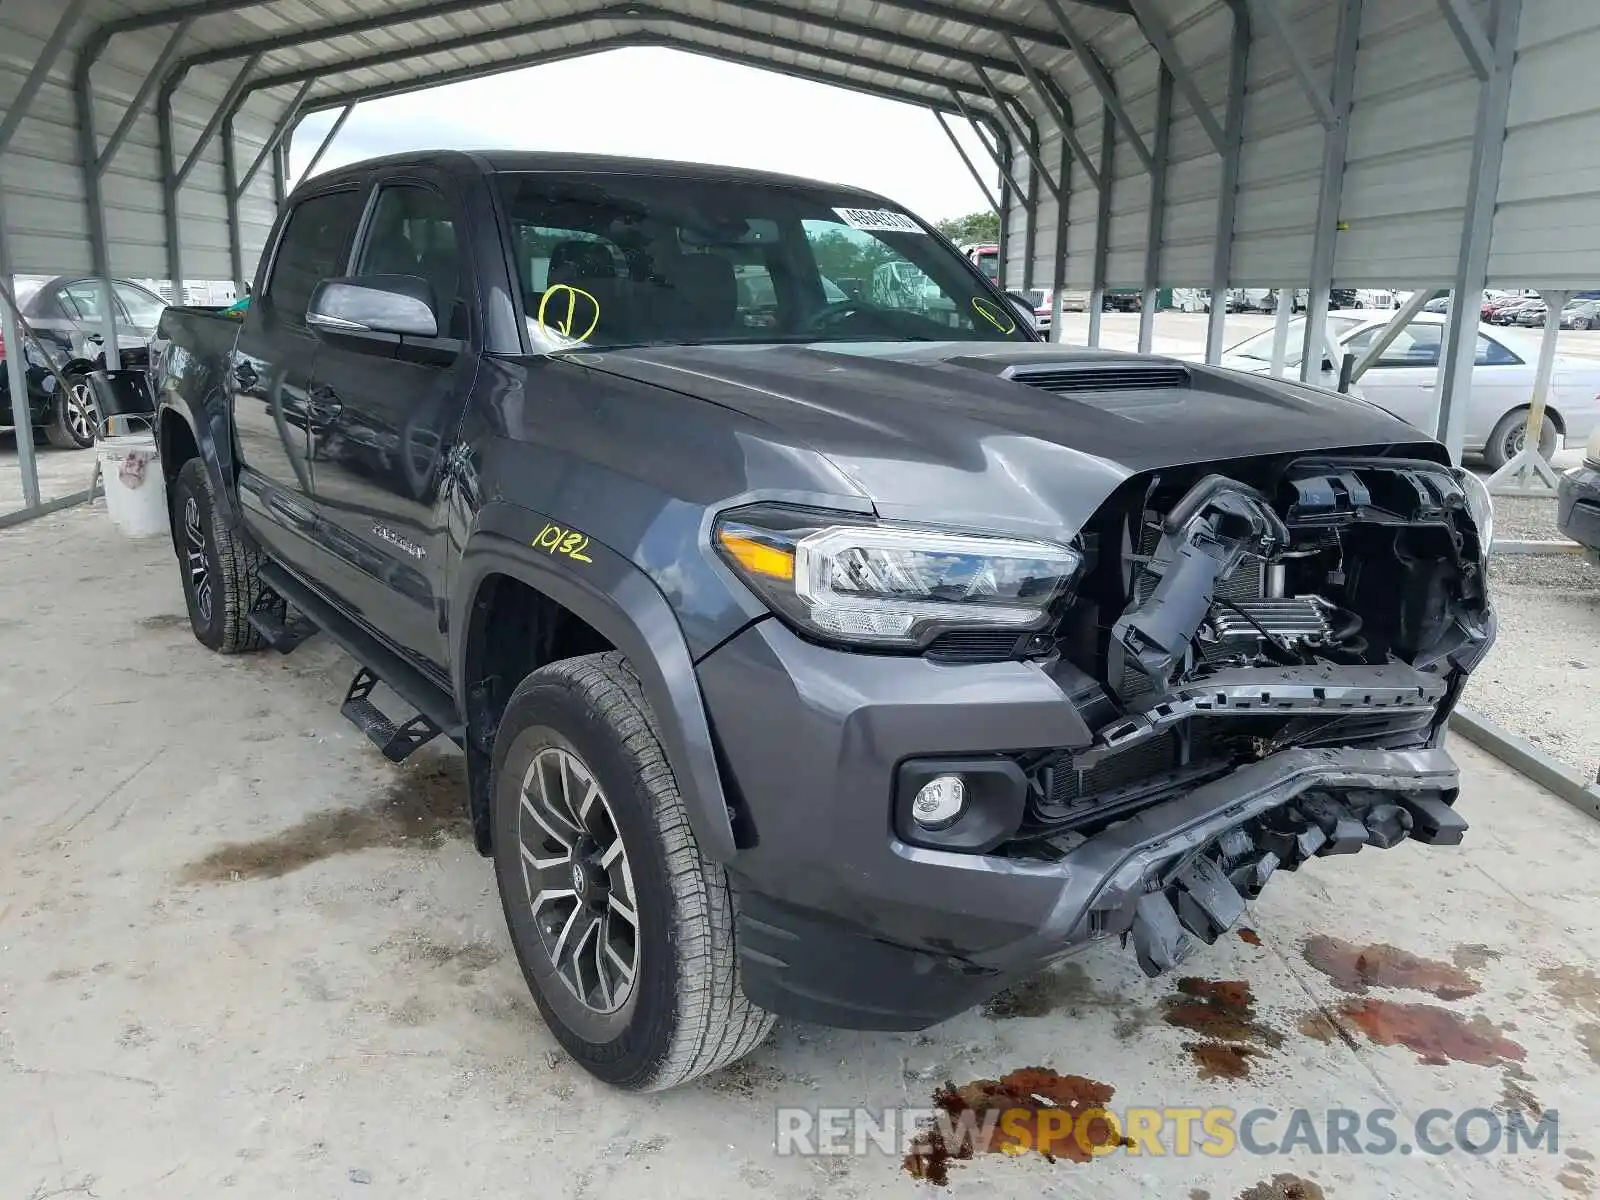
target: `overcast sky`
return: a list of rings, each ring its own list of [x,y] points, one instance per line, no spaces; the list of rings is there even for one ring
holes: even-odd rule
[[[375,155],[420,148],[511,148],[620,154],[769,169],[878,191],[930,220],[963,215],[988,205],[930,111],[670,49],[628,48],[358,106],[318,169]],[[297,179],[336,113],[317,113],[303,123],[291,149],[291,170]],[[957,130],[992,187],[996,171],[969,130]]]

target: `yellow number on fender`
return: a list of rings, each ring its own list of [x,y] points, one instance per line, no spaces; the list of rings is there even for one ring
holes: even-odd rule
[[[578,562],[588,563],[593,561],[584,552],[589,544],[588,536],[552,523],[546,525],[532,543],[535,548],[546,550],[553,555],[559,553]]]

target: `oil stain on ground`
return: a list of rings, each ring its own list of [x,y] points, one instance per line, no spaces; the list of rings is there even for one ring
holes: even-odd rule
[[[1319,1184],[1294,1174],[1281,1173],[1273,1175],[1270,1180],[1257,1183],[1239,1194],[1238,1200],[1326,1200],[1326,1194]]]
[[[1096,991],[1086,970],[1080,964],[1069,962],[1024,981],[995,995],[982,1006],[983,1015],[998,1020],[1045,1017],[1059,1010],[1115,1003],[1114,998],[1101,997]]]
[[[1258,947],[1262,944],[1260,936],[1255,930],[1247,927],[1240,927],[1237,932],[1239,939],[1247,944]]]
[[[1516,1063],[1511,1063],[1506,1065],[1502,1073],[1502,1102],[1507,1112],[1521,1111],[1537,1118],[1544,1110],[1544,1106],[1525,1084],[1533,1082],[1533,1078]]]
[[[182,629],[186,630],[190,628],[190,622],[187,616],[175,614],[159,614],[142,618],[136,623],[143,629],[153,631],[173,630]]]
[[[1548,986],[1552,995],[1562,1006],[1570,1011],[1581,1012],[1600,1018],[1600,976],[1591,970],[1570,966],[1559,966],[1539,970],[1539,979]]]
[[[447,837],[468,837],[464,760],[453,758],[402,773],[385,792],[366,805],[313,813],[290,828],[260,839],[226,844],[187,866],[179,876],[183,883],[218,883],[253,879],[276,878],[332,856],[376,848],[434,848]]]
[[[1187,977],[1177,980],[1177,994],[1165,998],[1163,1020],[1169,1025],[1203,1035],[1204,1040],[1184,1043],[1183,1048],[1195,1062],[1201,1079],[1223,1078],[1236,1079],[1249,1077],[1252,1062],[1283,1043],[1283,1034],[1256,1019],[1254,996],[1245,981],[1218,981]]]
[[[1424,991],[1444,1000],[1459,1000],[1475,995],[1481,990],[1479,984],[1459,966],[1417,956],[1389,944],[1357,945],[1341,939],[1324,935],[1315,935],[1307,940],[1303,952],[1306,963],[1332,980],[1335,987],[1350,994],[1366,995],[1371,987],[1412,989]]]
[[[952,1160],[968,1160],[981,1153],[1019,1154],[1036,1151],[1052,1162],[1060,1158],[1083,1164],[1105,1149],[1129,1144],[1107,1120],[1097,1115],[1082,1123],[1083,1113],[1106,1108],[1116,1091],[1112,1086],[1080,1076],[1060,1074],[1048,1068],[1030,1067],[1013,1071],[996,1080],[982,1079],[958,1086],[948,1082],[934,1093],[933,1102],[940,1116],[916,1136],[903,1164],[908,1175],[947,1187]],[[1082,1122],[1081,1140],[1077,1135]]]
[[[1432,1004],[1410,1004],[1371,998],[1345,1001],[1329,1014],[1317,1013],[1301,1021],[1300,1031],[1320,1041],[1330,1041],[1347,1029],[1357,1030],[1377,1045],[1404,1045],[1429,1065],[1445,1065],[1452,1062],[1489,1066],[1523,1062],[1527,1054],[1522,1046],[1504,1036],[1503,1030],[1481,1015],[1469,1017]]]
[[[1557,1181],[1565,1190],[1580,1196],[1592,1196],[1595,1176],[1591,1169],[1579,1163],[1566,1163],[1557,1176]]]

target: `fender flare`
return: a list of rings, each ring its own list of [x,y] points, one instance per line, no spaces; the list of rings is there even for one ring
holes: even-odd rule
[[[157,440],[164,464],[168,463],[169,442],[166,423],[170,420],[180,420],[190,433],[211,483],[213,501],[224,517],[232,526],[238,527],[240,514],[232,486],[235,475],[228,413],[225,405],[218,396],[214,401],[202,405],[198,412],[205,418],[197,422],[187,405],[177,405],[157,401]],[[173,478],[180,464],[173,462],[170,466]]]
[[[702,849],[716,862],[729,862],[738,852],[706,711],[693,660],[674,611],[651,579],[629,560],[593,540],[583,549],[590,561],[584,564],[534,548],[533,543],[550,518],[518,506],[494,502],[479,511],[459,561],[449,600],[452,647],[452,685],[462,712],[468,711],[467,644],[474,606],[487,576],[506,575],[549,597],[589,624],[626,656],[639,678]]]

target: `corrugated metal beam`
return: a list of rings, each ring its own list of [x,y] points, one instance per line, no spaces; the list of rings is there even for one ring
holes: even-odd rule
[[[974,67],[980,80],[995,106],[1000,118],[1008,127],[1009,131],[1019,144],[1033,168],[1043,176],[1045,182],[1059,203],[1064,199],[1058,184],[1045,168],[1039,150],[1037,132],[1030,138],[1018,123],[1005,97],[1000,93],[987,73],[980,67]]]
[[[987,14],[935,0],[876,0],[885,7],[935,17],[941,20],[1068,50],[1074,49],[1062,33],[1002,17]]]
[[[241,99],[250,77],[262,56],[259,51],[249,56],[205,126],[176,174],[177,183],[181,187],[226,119],[230,118]]]
[[[1088,345],[1099,348],[1107,280],[1114,179],[1114,157],[1116,138],[1116,122],[1108,108],[1102,112],[1102,132],[1100,150],[1100,174],[1103,182],[1098,194],[1089,313]]]
[[[1153,157],[1119,96],[1114,81],[1089,42],[1075,26],[1060,0],[1045,0],[1045,5],[1053,15],[1062,35],[1088,77],[1148,170],[1153,169]]]
[[[1324,136],[1324,152],[1312,255],[1300,378],[1308,382],[1317,377],[1324,355],[1329,297],[1337,238],[1337,226],[1342,195],[1363,0],[1339,0],[1332,94],[1336,123]]]
[[[1154,139],[1154,167],[1151,176],[1147,224],[1141,315],[1138,337],[1138,351],[1149,354],[1153,344],[1153,332],[1160,280],[1160,255],[1164,232],[1167,168],[1170,151],[1170,129],[1173,105],[1174,82],[1170,71],[1163,64],[1158,70],[1158,79]]]
[[[1225,337],[1226,297],[1230,281],[1243,143],[1247,77],[1252,40],[1249,14],[1242,0],[1227,0],[1233,20],[1230,48],[1226,123],[1220,176],[1211,279],[1211,303],[1207,326],[1206,361],[1214,365],[1220,360]]]
[[[1050,342],[1062,342],[1063,306],[1063,292],[1065,287],[1070,211],[1071,184],[1069,172],[1072,160],[1069,148],[1063,142],[1060,157],[1060,168],[1062,184],[1069,197],[1068,203],[1059,206],[1054,253],[1052,284]]]
[[[1226,138],[1223,130],[1214,117],[1206,100],[1184,62],[1151,0],[1128,0],[1143,33],[1162,61],[1172,73],[1176,84],[1182,91],[1192,111],[1219,154],[1226,155]]]
[[[1460,464],[1476,354],[1478,299],[1485,285],[1508,116],[1518,27],[1522,8],[1521,0],[1492,0],[1493,69],[1480,90],[1456,276],[1441,359],[1436,430],[1454,462]]]
[[[946,115],[937,109],[930,109],[941,127],[982,193],[990,209],[998,214],[1000,207],[992,192],[948,122]]]
[[[344,106],[335,120],[318,145],[301,177],[309,178],[357,106],[357,101]]]
[[[1254,0],[1253,16],[1275,38],[1283,52],[1291,70],[1324,128],[1331,130],[1336,120],[1333,104],[1325,88],[1315,77],[1276,0]]]
[[[1025,54],[1016,40],[1008,36],[1006,40],[1008,47],[1030,84],[1049,110],[1067,146],[1093,181],[1095,188],[1099,187],[1098,173],[1075,131],[1071,108],[1064,94],[1051,85],[1054,81],[1042,76]],[[1138,149],[1144,153],[1141,142]]]
[[[183,280],[181,233],[179,215],[179,186],[176,176],[176,156],[172,127],[171,92],[164,88],[157,100],[158,150],[163,200],[163,217],[168,273],[173,282],[175,296],[183,297]]]
[[[61,11],[56,23],[6,112],[0,118],[0,153],[5,150],[67,43],[88,0],[70,0]]]
[[[1351,374],[1351,382],[1356,382],[1378,361],[1400,333],[1423,309],[1426,304],[1442,291],[1438,288],[1422,288],[1413,293],[1372,340],[1364,354],[1354,364]]]
[[[1494,48],[1478,16],[1464,0],[1438,0],[1442,15],[1462,49],[1472,69],[1481,82],[1489,78],[1494,62]]]
[[[270,156],[276,153],[287,132],[296,121],[307,95],[315,83],[315,79],[308,79],[301,86],[291,101],[283,116],[275,126],[269,138],[240,180],[235,191],[236,196],[242,196],[259,170]]]
[[[242,191],[238,178],[234,129],[234,115],[230,112],[222,123],[221,144],[226,222],[228,237],[229,260],[236,294],[242,293],[244,271],[239,206],[239,197]]]
[[[177,23],[159,55],[142,82],[113,133],[99,153],[93,168],[102,175],[116,155],[157,89],[162,78],[172,65],[193,22],[191,17]]]
[[[8,349],[3,365],[8,377],[10,395],[16,405],[16,398],[28,395],[27,367],[23,346],[22,315],[4,300],[0,300],[0,335]],[[31,419],[15,424],[15,439],[23,506],[26,510],[40,506],[40,494]],[[5,191],[0,187],[0,283],[8,294],[14,276],[5,216]]]
[[[95,47],[91,60],[117,35],[166,25],[181,20],[226,14],[246,8],[260,6],[269,0],[189,0],[189,2],[152,9],[101,23],[95,27],[84,45]]]

